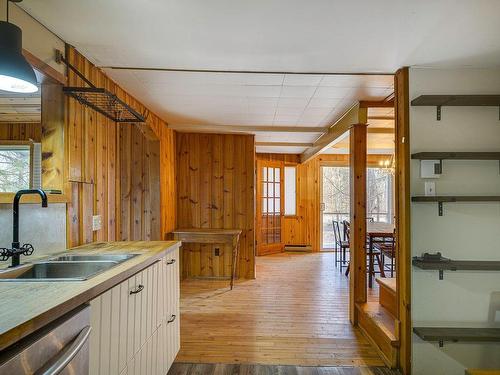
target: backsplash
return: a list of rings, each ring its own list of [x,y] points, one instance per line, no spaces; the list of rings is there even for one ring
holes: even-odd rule
[[[40,204],[20,204],[20,230],[19,235],[21,245],[25,243],[31,243],[35,249],[34,255],[41,255],[66,249],[66,203],[49,203],[48,208],[42,208]],[[12,240],[12,204],[0,204],[0,247],[5,247],[10,248]],[[25,257],[21,256],[22,263]]]

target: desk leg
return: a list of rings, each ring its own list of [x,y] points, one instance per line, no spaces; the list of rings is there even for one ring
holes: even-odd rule
[[[232,268],[230,286],[230,290],[233,290],[234,280],[236,276],[237,265],[239,244],[238,242],[234,243],[233,242],[232,253]]]

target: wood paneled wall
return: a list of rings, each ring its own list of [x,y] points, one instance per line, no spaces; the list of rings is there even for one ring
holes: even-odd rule
[[[321,184],[320,171],[321,165],[331,165],[348,166],[349,160],[349,155],[333,154],[328,154],[320,155],[312,159],[305,163],[300,164],[300,155],[282,154],[270,154],[260,153],[255,155],[258,160],[280,161],[287,165],[297,165],[297,216],[284,216],[284,228],[283,239],[285,244],[300,245],[311,245],[314,251],[320,251],[321,242],[320,201]],[[386,160],[389,155],[368,155],[368,165],[378,165],[379,160]]]
[[[239,277],[248,278],[255,278],[255,208],[254,185],[255,157],[255,141],[253,135],[226,135],[177,133],[176,145],[177,157],[177,186],[178,228],[238,228],[244,230],[240,239]],[[183,252],[182,267],[184,277],[197,276],[208,277],[231,276],[231,249],[222,245],[208,245],[186,244]],[[216,248],[220,250],[220,256],[215,256]]]
[[[121,209],[120,240],[158,240],[162,238],[160,231],[160,142],[156,140],[150,140],[133,124],[120,126],[120,140],[119,144],[120,164],[120,189],[121,193],[120,204]]]
[[[0,123],[0,140],[25,141],[31,139],[35,142],[40,142],[42,135],[42,128],[40,123]]]
[[[173,131],[159,118],[121,88],[73,48],[68,46],[66,50],[66,59],[98,87],[104,87],[115,94],[139,112],[147,114],[146,124],[152,129],[159,142],[154,151],[159,154],[159,181],[153,189],[160,184],[160,200],[151,195],[151,187],[144,184],[155,171],[149,171],[147,159],[150,151],[143,134],[131,129],[137,125],[127,124],[117,124],[91,109],[83,106],[71,98],[66,98],[66,162],[67,166],[66,177],[71,201],[68,205],[68,246],[74,246],[94,241],[109,241],[131,239],[161,239],[165,233],[175,229],[175,204],[174,161],[175,155]],[[72,71],[68,69],[68,86],[85,86],[84,82]],[[102,215],[102,229],[92,233],[92,215]],[[151,230],[150,223],[143,223],[144,220],[152,220],[159,215],[161,224],[159,230]],[[130,135],[131,149],[125,143]],[[122,183],[130,181],[124,185],[125,192],[121,191]],[[159,209],[160,214],[153,213]]]

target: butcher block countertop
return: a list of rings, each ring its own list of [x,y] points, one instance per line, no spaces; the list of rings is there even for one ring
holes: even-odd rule
[[[98,242],[76,247],[65,251],[62,253],[71,252],[81,254],[141,254],[85,281],[57,281],[15,282],[0,281],[0,350],[4,349],[75,308],[87,302],[144,269],[180,246],[180,241],[132,241],[130,242]],[[21,260],[25,263],[42,260],[42,258],[33,256],[29,257],[22,256]],[[61,252],[42,256],[45,258],[54,256]]]

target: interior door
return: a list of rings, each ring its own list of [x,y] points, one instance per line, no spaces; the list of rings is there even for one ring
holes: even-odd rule
[[[275,253],[282,252],[284,248],[283,237],[283,217],[284,213],[283,194],[283,186],[284,170],[283,163],[266,161],[258,161],[257,166],[257,255],[265,255]]]

